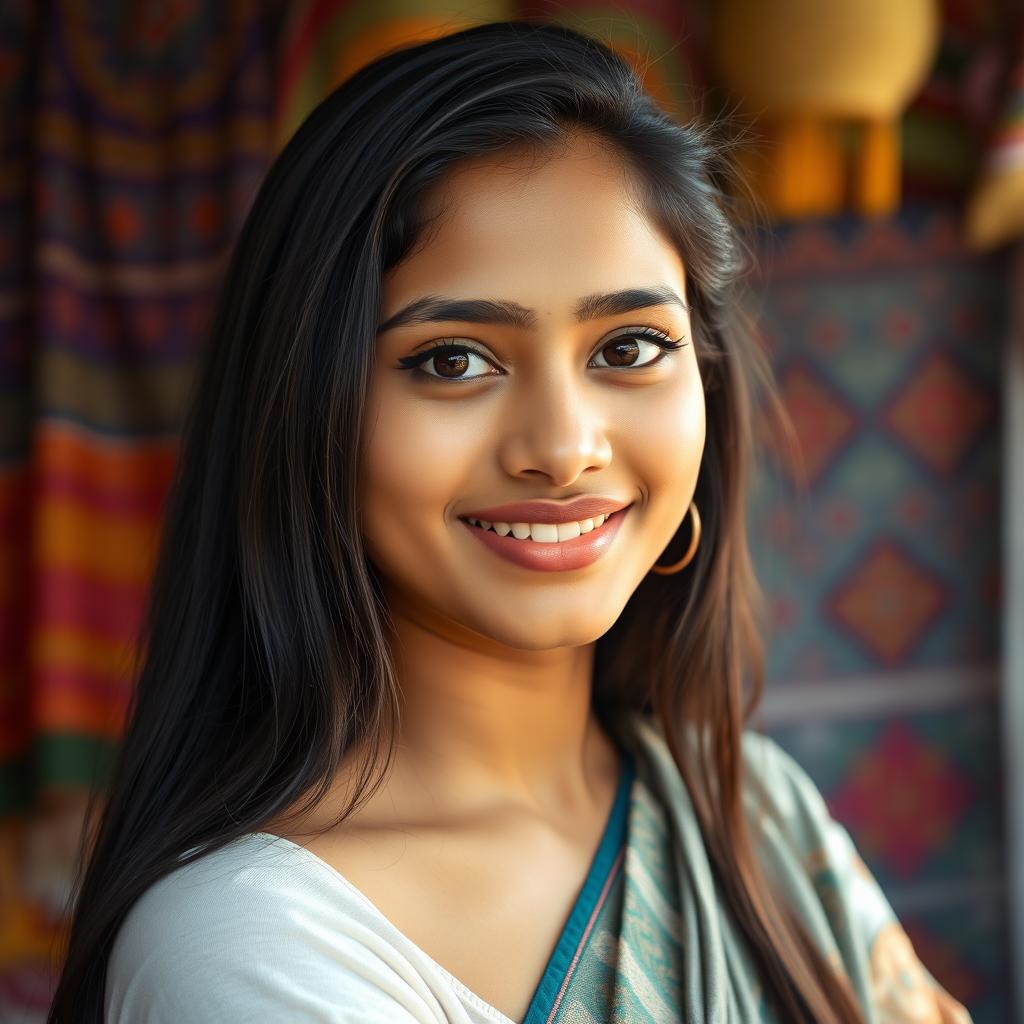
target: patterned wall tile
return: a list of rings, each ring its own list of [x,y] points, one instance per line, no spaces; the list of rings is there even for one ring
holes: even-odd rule
[[[847,217],[779,228],[754,292],[762,332],[805,459],[806,490],[781,450],[769,446],[759,467],[748,516],[754,557],[772,612],[767,676],[778,681],[983,661],[998,656],[1001,534],[999,518],[1000,440],[1000,355],[1006,296],[1005,263],[965,252],[954,208],[925,207],[905,210],[889,224],[870,225]]]
[[[841,454],[857,434],[858,422],[858,410],[807,361],[795,357],[786,366],[775,369],[779,387],[800,441],[803,470],[808,480],[820,485],[822,474],[840,460]],[[783,467],[791,468],[784,462]]]
[[[768,446],[757,472],[747,511],[754,561],[769,604],[766,708],[773,709],[768,732],[789,750],[819,786],[833,815],[846,826],[930,971],[970,1009],[976,1024],[1009,1021],[1001,740],[996,685],[1001,638],[1001,354],[1007,297],[1005,260],[965,252],[955,207],[905,207],[893,221],[871,225],[848,217],[781,227],[770,245],[755,294],[763,337],[804,455],[805,487],[782,449]]]
[[[830,592],[826,600],[826,613],[836,625],[854,638],[877,662],[887,665],[905,664],[911,658],[914,649],[951,602],[950,590],[941,577],[896,541],[887,537],[875,537],[866,549],[855,552],[850,569]]]
[[[972,380],[970,374],[946,353],[930,351],[925,354],[883,412],[883,420],[892,435],[942,477],[953,477],[969,452],[992,426],[996,410],[993,389],[985,382]]]
[[[777,723],[765,730],[797,759],[819,786],[832,814],[847,827],[865,860],[896,907],[902,894],[924,886],[953,899],[958,885],[966,881],[989,881],[1003,878],[1003,794],[998,707],[994,700],[979,700],[971,703],[921,711],[828,720],[824,717],[791,724]]]

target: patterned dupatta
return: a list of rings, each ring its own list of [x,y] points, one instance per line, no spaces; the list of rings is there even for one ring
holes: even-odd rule
[[[531,1003],[523,1024],[583,1024],[685,1021],[694,1024],[782,1024],[768,1006],[747,949],[734,926],[713,875],[690,797],[658,725],[637,713],[618,737],[626,754],[616,799],[591,869]],[[767,876],[796,910],[833,968],[848,977],[869,1024],[972,1024],[966,1009],[942,989],[920,961],[884,894],[859,855],[846,829],[830,816],[822,796],[806,772],[771,738],[746,730],[742,741],[748,787],[744,799]],[[758,786],[763,786],[765,816],[760,815]]]

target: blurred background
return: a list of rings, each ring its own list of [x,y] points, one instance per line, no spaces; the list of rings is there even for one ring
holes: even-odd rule
[[[680,119],[725,120],[740,143],[734,153],[761,216],[747,228],[758,259],[750,296],[802,449],[802,465],[778,451],[759,467],[749,511],[752,545],[770,608],[768,687],[757,724],[807,768],[881,883],[926,967],[983,1024],[1023,1020],[1010,979],[1024,977],[1024,759],[1016,743],[1024,712],[1024,10],[1019,0],[561,0],[557,3],[504,0],[94,0],[2,0],[0,25],[0,1022],[42,1022],[49,1002],[85,794],[109,770],[132,683],[126,668],[150,576],[186,398],[227,255],[267,166],[306,114],[335,85],[382,51],[484,21],[530,16],[567,24],[604,40],[635,64],[658,101]]]

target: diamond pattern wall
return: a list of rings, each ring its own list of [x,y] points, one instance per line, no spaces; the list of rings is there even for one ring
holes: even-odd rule
[[[841,578],[836,588],[826,597],[826,611],[833,621],[857,640],[879,664],[899,665],[906,663],[915,647],[950,602],[950,594],[942,578],[897,542],[881,536],[873,540],[868,548],[856,553],[851,571]]]
[[[764,256],[756,293],[763,338],[799,440],[804,477],[781,446],[769,444],[757,473],[748,515],[754,558],[769,605],[769,637],[764,725],[810,772],[885,890],[926,966],[970,1009],[976,1023],[1009,1021],[998,707],[996,685],[1000,645],[1000,361],[1006,305],[1006,271],[1001,256],[979,258],[963,249],[956,208],[932,205],[906,208],[891,222],[873,225],[846,218],[779,227]]]

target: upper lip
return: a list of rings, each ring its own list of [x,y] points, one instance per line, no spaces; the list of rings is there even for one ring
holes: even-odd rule
[[[460,518],[475,518],[490,522],[562,523],[586,520],[602,514],[610,514],[628,506],[632,502],[595,496],[581,496],[565,502],[549,500],[534,500],[489,507],[462,514]]]

